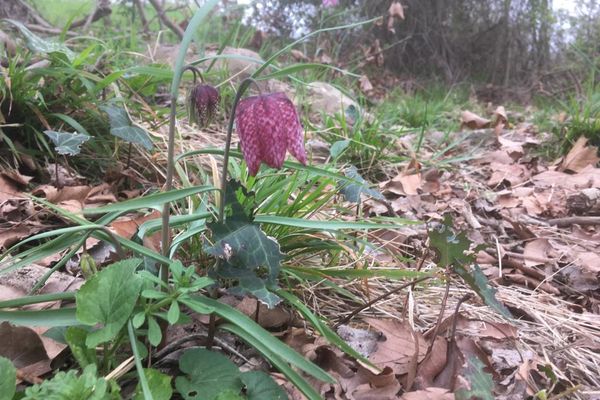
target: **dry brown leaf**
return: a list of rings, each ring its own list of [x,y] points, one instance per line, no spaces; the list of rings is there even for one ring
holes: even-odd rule
[[[3,176],[4,175],[0,175],[0,203],[4,203],[6,201],[17,198],[22,198],[23,196],[17,187],[16,183],[13,180]]]
[[[14,244],[23,239],[35,233],[40,230],[31,229],[33,228],[31,226],[19,224],[5,229],[3,228],[0,232],[0,250],[5,250],[9,248]]]
[[[34,177],[23,175],[19,172],[20,171],[10,169],[12,170],[6,170],[1,172],[2,176],[9,179],[13,181],[19,185],[24,186],[28,185],[29,183],[33,178]]]
[[[401,3],[397,1],[393,1],[390,6],[388,10],[389,15],[387,24],[387,28],[389,32],[395,33],[394,23],[398,20],[403,20],[405,19],[403,7]]]
[[[587,146],[588,140],[582,135],[575,143],[570,151],[564,158],[559,167],[559,171],[566,171],[579,172],[589,166],[596,166],[600,160],[600,159],[597,155],[599,149],[595,146]]]
[[[362,75],[359,80],[360,88],[366,95],[374,89],[367,75]]]
[[[303,52],[296,49],[292,49],[290,52],[292,56],[295,60],[301,62],[299,61],[306,62],[311,60],[303,53]]]
[[[0,355],[12,361],[15,367],[20,369],[34,364],[41,361],[49,360],[43,343],[39,335],[31,329],[26,327],[20,327],[14,326],[7,322],[0,323]],[[45,373],[50,371],[49,368]]]
[[[468,111],[463,111],[461,115],[461,130],[465,126],[471,129],[480,129],[489,127],[491,122],[490,120],[482,117],[472,112]]]
[[[396,320],[388,319],[384,319],[366,318],[365,321],[374,328],[381,332],[385,336],[385,340],[379,341],[375,352],[370,355],[369,360],[379,366],[390,366],[398,376],[409,372],[411,362],[416,352],[416,348],[411,327]],[[420,333],[417,333],[418,339],[418,362],[422,360],[427,350],[427,345],[426,341]]]
[[[259,325],[267,329],[274,328],[278,328],[291,323],[292,321],[292,315],[286,309],[279,305],[271,309],[270,309],[265,305],[257,301],[256,299],[248,297],[244,297],[235,307],[237,310],[254,319],[256,311],[257,304],[259,304],[258,321]]]
[[[524,249],[524,255],[525,265],[529,267],[540,265],[544,265],[544,263],[536,260],[537,259],[546,259],[548,256],[548,252],[551,248],[550,242],[546,239],[535,239],[525,244]]]
[[[532,179],[537,186],[556,187],[561,187],[567,189],[580,189],[594,187],[600,187],[600,170],[589,165],[573,175],[558,171],[546,171],[532,177]]]
[[[399,400],[455,400],[454,394],[443,388],[430,387],[424,390],[420,390],[411,392],[404,393]]]
[[[575,262],[582,267],[588,271],[594,273],[600,273],[600,254],[597,252],[591,252],[575,252]]]
[[[518,185],[528,180],[531,172],[523,165],[517,164],[506,164],[491,162],[490,167],[493,172],[487,183],[491,187],[496,187],[502,183],[507,182],[513,187]]]

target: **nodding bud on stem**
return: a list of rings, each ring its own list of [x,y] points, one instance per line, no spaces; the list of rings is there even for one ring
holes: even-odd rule
[[[190,122],[196,124],[200,127],[206,127],[211,121],[216,113],[220,98],[219,92],[214,86],[201,83],[194,86],[188,96],[188,113]]]
[[[235,117],[236,128],[239,134],[243,155],[248,166],[250,175],[255,176],[262,162],[273,168],[281,169],[287,150],[302,164],[306,164],[307,158],[304,144],[303,129],[294,105],[290,99],[283,93],[272,93],[248,97],[241,100],[237,107]]]

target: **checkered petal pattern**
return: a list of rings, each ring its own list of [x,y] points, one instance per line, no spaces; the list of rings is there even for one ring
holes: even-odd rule
[[[304,144],[303,131],[297,112],[291,100],[283,93],[273,93],[248,97],[239,102],[236,112],[236,126],[240,139],[243,154],[249,169],[250,176],[255,176],[262,162],[273,168],[280,169],[285,159],[286,150],[290,152],[301,164],[306,164],[307,160]]]
[[[190,122],[195,123],[200,127],[204,127],[210,124],[216,113],[220,99],[220,95],[217,89],[210,85],[200,84],[194,87],[189,94],[188,99],[188,110]]]

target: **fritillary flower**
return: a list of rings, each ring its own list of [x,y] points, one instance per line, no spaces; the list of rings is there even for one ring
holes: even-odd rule
[[[287,151],[303,164],[307,162],[306,152],[304,146],[303,129],[294,105],[290,99],[283,93],[279,92],[244,98],[240,101],[236,110],[235,121],[241,144],[242,152],[248,166],[250,175],[255,176],[262,162],[273,168],[281,169]]]
[[[219,91],[211,85],[203,84],[198,84],[191,90],[188,96],[188,109],[189,119],[191,123],[196,123],[198,126],[203,127],[207,126],[212,120],[216,112],[220,99]]]
[[[323,1],[322,5],[325,7],[334,7],[338,5],[339,4],[339,0],[323,0]]]

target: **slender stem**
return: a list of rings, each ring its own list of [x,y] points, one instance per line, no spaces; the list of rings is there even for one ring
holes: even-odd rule
[[[173,186],[174,164],[175,131],[177,96],[172,94],[171,98],[170,121],[168,138],[167,161],[167,170],[165,187],[165,191],[171,190]],[[170,203],[166,202],[163,207],[162,218],[161,247],[163,257],[169,257],[170,239],[169,221],[170,217]],[[162,265],[161,267],[160,274],[161,280],[166,283],[168,282],[168,265]]]

